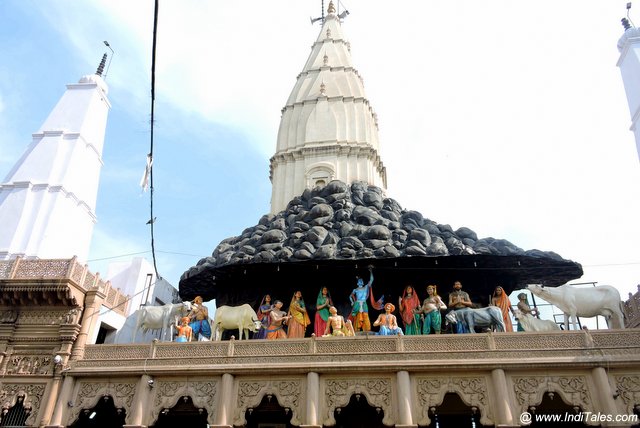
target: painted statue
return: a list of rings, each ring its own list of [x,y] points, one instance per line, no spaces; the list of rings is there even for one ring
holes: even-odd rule
[[[404,324],[404,331],[405,335],[418,335],[421,333],[420,324],[420,300],[412,286],[406,286],[401,297],[398,298],[400,315]]]
[[[491,305],[497,307],[501,310],[505,327],[505,332],[513,332],[513,327],[510,314],[513,310],[511,306],[511,302],[501,286],[497,286],[494,290],[491,300]]]
[[[306,328],[310,323],[310,321],[301,291],[296,291],[293,296],[289,308],[289,315],[291,315],[291,319],[288,325],[288,338],[302,338],[305,336]]]
[[[504,322],[502,318],[502,313],[500,309],[494,306],[490,306],[476,309],[468,308],[451,311],[446,314],[446,319],[451,323],[458,325],[463,324],[465,332],[474,333],[476,327],[484,329],[488,328],[498,332],[504,332]]]
[[[430,334],[432,330],[437,334],[441,334],[442,319],[440,311],[447,308],[446,304],[445,304],[437,293],[437,289],[435,285],[428,285],[427,288],[428,297],[424,299],[421,311],[424,317],[422,329],[422,334]]]
[[[337,309],[333,306],[329,306],[329,312],[330,314],[328,318],[323,336],[354,336],[355,334],[352,324],[349,320],[345,321],[343,317],[337,314]]]
[[[605,285],[587,288],[578,288],[567,285],[556,287],[544,287],[537,285],[528,285],[528,289],[537,296],[556,306],[564,312],[565,324],[565,329],[568,329],[569,319],[571,318],[575,329],[577,329],[577,317],[594,317],[601,314],[606,320],[609,328],[617,328],[624,329],[624,313],[621,299],[618,290],[614,287]]]
[[[369,281],[365,286],[363,279],[357,276],[357,287],[354,289],[349,297],[352,307],[351,313],[349,317],[353,324],[355,331],[370,331],[371,329],[370,320],[368,314],[367,298],[369,298],[373,308],[377,310],[382,309],[382,298],[376,302],[374,298],[371,290],[374,278],[373,275],[373,266],[369,266],[370,277]]]
[[[258,308],[257,315],[258,320],[261,322],[261,327],[259,331],[254,335],[254,339],[265,339],[267,335],[267,328],[268,330],[270,320],[269,315],[272,309],[271,300],[271,296],[268,294],[263,297],[263,298]]]
[[[404,335],[401,328],[398,326],[396,317],[392,313],[395,309],[395,305],[388,303],[384,305],[385,313],[379,315],[373,326],[380,326],[378,334],[381,335]]]
[[[519,293],[517,297],[518,299],[517,309],[521,314],[535,316],[539,315],[537,308],[533,308],[533,309],[529,306],[526,293]],[[517,327],[517,331],[526,331],[523,326],[521,321],[521,317],[517,315],[518,322]]]
[[[224,305],[217,308],[213,325],[213,335],[215,340],[221,340],[224,331],[237,329],[239,334],[239,340],[242,340],[244,334],[245,339],[249,339],[249,332],[256,333],[261,330],[262,323],[258,320],[255,310],[248,304],[246,303],[239,306],[228,306]]]
[[[176,342],[190,342],[192,339],[193,333],[192,329],[189,325],[189,317],[182,317],[181,322],[177,327],[177,335]]]
[[[191,303],[192,307],[188,316],[190,319],[190,324],[189,324],[193,331],[193,337],[197,339],[199,334],[208,339],[210,339],[212,333],[208,318],[208,308],[203,304],[203,300],[201,296],[196,296],[194,300]]]
[[[317,296],[316,303],[316,310],[314,326],[314,332],[317,338],[325,334],[328,319],[331,315],[330,308],[333,304],[330,294],[327,287],[322,287],[319,292]]]
[[[471,308],[473,305],[468,294],[462,290],[462,285],[460,281],[455,281],[453,287],[454,291],[449,294],[449,299],[448,306],[455,311],[467,308]],[[468,333],[468,331],[463,323],[456,323],[455,328],[455,333],[459,334],[462,333]]]
[[[286,339],[287,335],[284,329],[284,324],[293,317],[290,315],[286,315],[286,313],[281,310],[283,305],[282,301],[276,300],[271,311],[269,313],[269,317],[270,321],[267,332],[267,339]]]

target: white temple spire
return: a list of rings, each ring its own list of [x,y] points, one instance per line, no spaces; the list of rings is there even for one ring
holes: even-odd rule
[[[631,124],[630,129],[634,133],[638,155],[640,159],[640,30],[631,25],[627,18],[623,18],[622,21],[625,32],[620,38],[617,45],[620,55],[617,65],[620,70],[628,102],[631,118]]]
[[[80,261],[86,261],[96,217],[95,210],[107,118],[110,104],[107,98],[107,85],[98,74],[83,76],[77,84],[69,84],[66,91],[37,132],[33,134],[32,142],[0,185],[0,260],[21,256],[29,258],[70,258],[76,255]]]
[[[321,30],[308,58],[283,109],[275,154],[271,159],[270,172],[272,187],[271,212],[275,213],[286,208],[289,201],[307,188],[322,186],[335,179],[346,182],[361,181],[386,189],[386,170],[380,158],[377,123],[377,118],[365,94],[362,79],[352,63],[350,45],[343,37],[340,21],[332,2],[330,2]]]

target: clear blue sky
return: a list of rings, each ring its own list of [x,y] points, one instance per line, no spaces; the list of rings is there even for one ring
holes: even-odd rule
[[[351,14],[342,25],[372,105],[379,115],[382,158],[388,169],[388,196],[440,223],[470,227],[482,237],[504,238],[525,249],[551,250],[585,265],[585,280],[618,286],[624,297],[640,283],[640,164],[635,149],[627,105],[616,61],[626,1],[470,1],[350,0],[345,3]],[[160,0],[154,171],[157,256],[159,273],[177,287],[179,276],[226,237],[238,235],[270,210],[269,157],[274,153],[280,113],[320,28],[309,24],[309,17],[319,15],[320,0],[217,2]],[[106,262],[139,252],[150,259],[149,194],[142,194],[138,186],[149,147],[150,77],[152,1],[7,0],[0,2],[0,175],[3,179],[64,91],[66,85],[95,70],[108,40],[116,52],[107,77],[112,105],[107,130],[93,244],[89,264],[93,271],[106,272]]]

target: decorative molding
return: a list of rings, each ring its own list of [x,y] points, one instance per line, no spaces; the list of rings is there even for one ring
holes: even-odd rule
[[[336,408],[347,406],[352,395],[359,394],[364,395],[370,405],[377,408],[381,408],[384,412],[383,424],[392,426],[395,422],[395,410],[392,401],[392,378],[377,376],[350,378],[323,378],[321,390],[325,400],[323,425],[334,425],[336,422],[334,415]]]
[[[107,396],[111,396],[114,402],[115,407],[124,409],[127,415],[125,419],[128,423],[131,416],[131,407],[136,389],[137,384],[137,380],[129,379],[125,380],[123,379],[118,382],[102,381],[79,381],[77,387],[77,393],[72,401],[76,403],[70,412],[67,425],[74,423],[78,418],[81,411],[90,409],[96,406],[99,400]]]
[[[594,411],[592,400],[586,376],[580,375],[573,376],[568,375],[566,376],[524,376],[512,377],[513,385],[516,399],[521,411],[527,411],[530,406],[536,406],[540,404],[543,398],[544,393],[549,392],[558,393],[564,402],[572,406],[578,406],[584,411]]]
[[[160,380],[156,379],[154,390],[153,408],[151,410],[151,414],[150,423],[155,423],[157,420],[161,411],[165,409],[174,407],[182,397],[189,396],[192,400],[195,407],[207,409],[208,415],[208,423],[213,424],[216,418],[217,391],[219,378],[200,378],[196,381],[189,378],[182,380]]]
[[[636,406],[640,405],[640,374],[622,374],[614,376],[617,390],[628,414],[633,414]]]
[[[0,385],[0,404],[3,409],[8,409],[15,405],[19,396],[24,396],[23,406],[27,409],[31,409],[25,423],[28,426],[34,426],[36,417],[39,412],[42,399],[46,388],[46,384],[34,384],[30,383],[26,384],[16,383],[5,383]]]
[[[302,416],[306,399],[306,394],[303,388],[303,383],[302,379],[296,378],[283,378],[278,380],[252,380],[248,379],[238,381],[237,405],[234,415],[234,425],[242,425],[246,424],[246,413],[247,409],[259,406],[264,396],[269,395],[276,397],[279,403],[282,407],[291,409],[292,414],[291,425],[300,425],[303,423]]]
[[[41,354],[35,355],[12,354],[9,359],[6,371],[7,375],[47,375],[53,371],[52,351],[48,350],[44,350]],[[31,350],[32,353],[35,350]]]
[[[416,387],[415,394],[418,400],[417,405],[420,410],[420,418],[418,421],[418,425],[428,425],[432,422],[429,416],[429,409],[438,406],[442,404],[447,393],[454,393],[458,395],[465,404],[471,407],[475,407],[481,412],[480,424],[485,425],[493,425],[494,423],[492,412],[488,396],[488,389],[489,379],[484,376],[454,377],[456,376],[439,376],[437,377],[417,377],[415,383]]]

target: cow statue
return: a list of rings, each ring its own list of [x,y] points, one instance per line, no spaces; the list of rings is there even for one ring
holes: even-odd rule
[[[213,330],[214,340],[220,340],[225,329],[226,330],[239,329],[239,340],[242,340],[243,332],[248,340],[248,332],[257,332],[261,327],[261,321],[257,319],[257,314],[249,304],[244,304],[240,306],[222,306],[216,309]]]
[[[577,327],[577,317],[594,317],[600,315],[606,319],[609,328],[624,328],[624,313],[621,300],[620,295],[617,289],[611,286],[604,285],[591,288],[578,288],[567,285],[556,287],[545,287],[538,285],[528,285],[528,289],[535,295],[554,305],[564,312],[565,325],[565,329],[568,330],[570,317],[575,330]]]
[[[518,320],[524,331],[551,331],[560,330],[559,326],[555,322],[551,320],[545,320],[539,319],[535,317],[530,314],[526,314],[518,310],[516,310],[514,314],[516,319]]]
[[[168,304],[161,306],[145,306],[136,311],[136,326],[132,334],[132,342],[135,341],[137,331],[141,330],[145,333],[149,330],[162,329],[160,338],[164,339],[168,332],[171,332],[171,328],[179,317],[183,317],[189,313],[191,309],[191,304],[189,301],[175,304]],[[169,335],[169,342],[172,338],[172,335]]]
[[[471,333],[475,333],[475,327],[487,328],[491,328],[499,332],[505,332],[505,327],[501,311],[498,307],[492,306],[476,309],[466,308],[448,312],[446,318],[449,322],[454,324],[458,322],[462,323],[466,330],[467,330]]]

